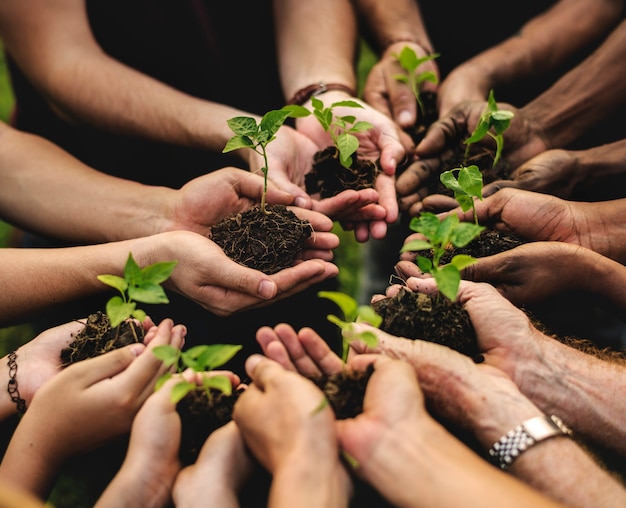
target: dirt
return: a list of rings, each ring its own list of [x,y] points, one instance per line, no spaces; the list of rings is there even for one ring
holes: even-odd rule
[[[60,352],[61,363],[64,368],[76,362],[97,356],[133,343],[143,343],[144,331],[142,326],[134,321],[126,321],[114,329],[111,328],[108,316],[99,311],[88,316],[85,326],[80,332],[75,335],[72,342]]]
[[[259,204],[249,210],[228,216],[213,227],[209,238],[222,248],[228,257],[248,267],[256,269],[268,274],[272,274],[292,266],[299,253],[304,249],[304,243],[313,234],[313,229],[309,222],[301,219],[283,205],[267,205],[267,210],[271,213],[264,213]]]
[[[339,161],[339,152],[335,146],[330,146],[318,152],[314,156],[313,166],[311,171],[305,175],[305,186],[308,194],[319,194],[321,198],[333,197],[343,191],[351,189],[358,190],[374,188],[376,178],[381,171],[377,163],[353,156],[353,161],[350,168],[345,168]]]

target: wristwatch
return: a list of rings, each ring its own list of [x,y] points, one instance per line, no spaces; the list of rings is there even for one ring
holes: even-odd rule
[[[572,434],[571,430],[564,424],[560,418],[554,415],[543,415],[531,418],[518,425],[500,438],[488,451],[490,460],[502,470],[508,469],[515,460],[518,457],[525,451],[536,444],[551,438],[561,436],[570,437]]]

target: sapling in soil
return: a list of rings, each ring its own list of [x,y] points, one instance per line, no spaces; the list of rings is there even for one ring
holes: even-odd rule
[[[418,57],[414,50],[407,46],[405,46],[400,53],[394,55],[398,62],[405,72],[405,74],[399,74],[394,76],[396,80],[408,85],[412,92],[415,98],[422,115],[426,115],[426,110],[422,97],[421,84],[427,81],[437,85],[438,77],[433,71],[426,71],[418,72],[418,68],[423,64],[439,57],[438,53],[427,55],[423,57]]]

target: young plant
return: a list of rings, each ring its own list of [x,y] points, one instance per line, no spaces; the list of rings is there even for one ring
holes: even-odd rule
[[[358,102],[351,100],[346,100],[333,103],[328,107],[324,107],[324,103],[316,97],[311,97],[313,113],[323,128],[325,132],[328,132],[332,140],[333,144],[337,149],[339,154],[339,161],[342,166],[346,168],[350,168],[352,163],[352,157],[359,147],[359,139],[353,134],[367,131],[373,127],[371,123],[364,121],[357,121],[355,115],[349,115],[339,116],[335,114],[335,108],[340,107],[364,108]],[[301,117],[312,113],[305,108],[299,106],[289,105],[284,108]]]
[[[489,94],[487,107],[485,108],[476,127],[468,139],[465,140],[466,148],[464,156],[464,166],[469,156],[469,152],[471,145],[481,140],[487,135],[491,136],[496,142],[496,152],[494,158],[492,167],[495,167],[500,160],[504,142],[503,134],[508,127],[513,116],[513,112],[505,110],[499,110],[494,96],[493,89]],[[492,128],[494,132],[490,132]]]
[[[468,211],[471,208],[473,212],[474,222],[478,226],[478,220],[474,198],[482,200],[483,179],[482,174],[476,165],[470,165],[472,166],[456,168],[441,173],[440,180],[445,187],[454,192],[454,196],[457,201],[464,212]],[[458,177],[454,175],[458,172]]]
[[[421,84],[427,81],[436,84],[438,83],[438,77],[434,72],[428,71],[418,72],[417,69],[423,64],[440,56],[438,53],[423,56],[425,57],[418,57],[414,50],[407,46],[405,46],[400,53],[394,55],[406,73],[394,76],[396,80],[406,84],[410,87],[422,114],[426,114],[425,108],[421,94]]]
[[[268,214],[266,206],[267,180],[269,171],[267,153],[267,145],[276,138],[276,134],[279,129],[284,123],[288,117],[293,117],[304,116],[311,113],[305,108],[301,107],[290,107],[277,110],[271,110],[264,115],[258,124],[254,118],[242,116],[230,118],[227,122],[229,127],[235,134],[227,143],[221,153],[225,153],[242,148],[250,148],[263,157],[264,163],[262,170],[264,177],[264,187],[261,200],[261,208],[264,213]]]
[[[190,368],[197,372],[204,372],[211,371],[223,365],[231,359],[242,347],[241,345],[221,344],[212,344],[210,345],[201,345],[193,347],[184,352],[170,345],[163,345],[155,347],[153,351],[154,355],[168,367],[175,366],[178,373]],[[173,387],[171,397],[172,403],[177,403],[192,391],[197,390],[204,391],[211,401],[211,389],[216,389],[227,395],[232,394],[232,385],[230,379],[225,375],[205,376],[201,387],[194,382],[181,381]],[[168,372],[158,379],[154,390],[159,389],[173,374]]]
[[[350,345],[351,342],[357,339],[362,340],[368,347],[372,348],[376,346],[377,342],[377,338],[375,334],[367,331],[363,332],[356,338],[347,339],[343,331],[349,328],[356,321],[366,322],[377,328],[382,324],[382,317],[376,313],[372,307],[365,305],[359,306],[357,301],[350,296],[342,292],[324,291],[319,291],[317,297],[326,298],[334,302],[340,309],[343,315],[343,319],[330,313],[327,318],[330,322],[338,326],[342,331],[342,360],[344,364],[346,363]]]
[[[460,271],[466,267],[476,262],[476,259],[468,255],[462,254],[455,255],[448,264],[440,266],[440,260],[447,249],[454,247],[464,247],[480,234],[484,227],[468,222],[461,222],[456,215],[449,215],[442,221],[434,214],[430,212],[425,212],[411,219],[410,228],[414,231],[422,234],[427,240],[413,240],[406,243],[402,248],[400,252],[432,250],[432,259],[418,254],[416,261],[421,271],[433,275],[440,292],[451,300],[455,302],[461,278]]]
[[[168,279],[178,262],[174,261],[157,263],[141,268],[137,265],[130,252],[124,270],[124,278],[114,275],[98,275],[98,280],[118,290],[122,296],[113,296],[106,304],[106,311],[113,329],[130,317],[135,318],[141,322],[145,319],[146,313],[136,307],[137,302],[149,304],[160,304],[169,302],[161,283]]]

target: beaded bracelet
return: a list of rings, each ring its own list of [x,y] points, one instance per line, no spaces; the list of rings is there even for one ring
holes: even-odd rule
[[[16,404],[18,412],[23,414],[26,410],[26,401],[21,397],[18,388],[17,377],[17,354],[15,350],[10,352],[8,356],[9,378],[7,389],[12,401]]]
[[[288,102],[289,105],[302,105],[312,97],[322,94],[328,91],[335,90],[343,91],[354,97],[356,93],[354,89],[344,84],[336,83],[329,83],[319,82],[303,88],[296,92],[292,98]]]

